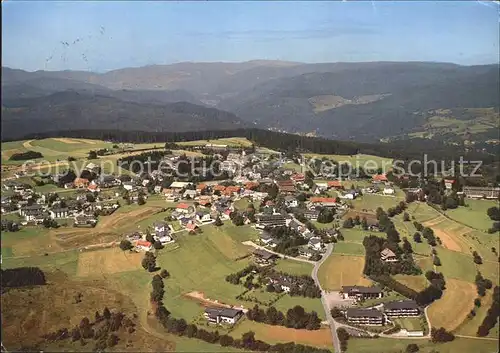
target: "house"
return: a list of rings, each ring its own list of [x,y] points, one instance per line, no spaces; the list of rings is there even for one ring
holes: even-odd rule
[[[92,182],[88,185],[87,189],[88,191],[93,192],[99,192],[100,190],[99,186],[93,182]]]
[[[239,193],[241,189],[239,186],[230,186],[226,187],[223,193],[225,194],[223,195],[231,196],[239,194]]]
[[[150,242],[143,240],[138,240],[136,243],[136,247],[138,250],[145,251],[150,251],[152,250],[152,246],[151,242]]]
[[[206,191],[208,187],[205,183],[201,183],[196,186],[196,191],[199,195],[200,194]]]
[[[99,174],[101,170],[101,168],[97,165],[91,162],[87,164],[83,170],[86,170],[95,174]]]
[[[311,197],[309,200],[311,204],[315,206],[332,207],[337,206],[336,198],[318,197]]]
[[[276,183],[278,187],[280,193],[286,193],[284,194],[291,193],[295,193],[296,191],[295,185],[293,181],[291,180],[283,180],[281,181],[277,181]]]
[[[203,196],[199,196],[198,201],[199,205],[204,206],[206,207],[211,205],[212,199],[212,197],[207,195],[201,195]]]
[[[343,286],[341,292],[340,290],[340,295],[345,299],[351,299],[360,300],[378,298],[382,298],[383,294],[382,290],[377,287],[353,286]]]
[[[79,215],[74,218],[74,226],[77,227],[93,227],[97,224],[97,220],[94,216],[88,215]]]
[[[374,183],[378,183],[387,182],[388,180],[386,176],[386,174],[377,174],[372,176],[372,180]]]
[[[400,300],[398,301],[394,301],[388,302],[383,304],[384,312],[385,315],[391,318],[403,317],[420,316],[420,310],[418,304],[413,300]]]
[[[184,189],[190,185],[192,184],[188,182],[184,182],[174,181],[176,182],[172,182],[172,185],[171,183],[170,188],[175,189]]]
[[[385,262],[397,262],[399,261],[396,255],[393,251],[388,248],[386,248],[381,251],[381,260]]]
[[[292,229],[293,229],[302,235],[306,237],[311,234],[311,232],[306,226],[295,219],[293,219],[289,222],[288,226]]]
[[[288,196],[285,196],[284,200],[286,207],[292,208],[297,207],[298,207],[299,203],[295,196],[290,195],[286,195]]]
[[[142,237],[140,233],[136,232],[133,233],[128,235],[127,234],[126,239],[130,241],[130,242],[134,242],[138,240],[142,239]]]
[[[69,209],[66,207],[62,208],[54,208],[51,210],[50,211],[50,215],[52,219],[61,218],[67,218],[69,215]]]
[[[153,224],[153,228],[155,233],[161,233],[168,232],[171,230],[166,222],[157,222]]]
[[[268,245],[274,241],[272,240],[274,240],[272,236],[269,232],[265,231],[263,231],[260,235],[260,242],[264,245]]]
[[[44,208],[44,206],[39,204],[34,204],[30,206],[21,207],[19,210],[19,215],[27,217],[25,216],[33,215],[38,212],[42,211]]]
[[[318,251],[322,249],[322,243],[320,238],[318,237],[314,237],[310,238],[308,243],[308,247],[314,250]]]
[[[349,308],[346,312],[346,318],[348,323],[358,325],[373,325],[380,326],[384,324],[385,320],[383,313],[382,313],[376,309],[367,309]]]
[[[185,225],[186,229],[190,232],[194,232],[199,229],[199,228],[200,227],[193,222],[191,221],[189,222]]]
[[[3,219],[1,221],[1,230],[4,231],[18,231],[19,229],[20,228],[18,223],[11,221]]]
[[[197,212],[196,215],[196,220],[201,223],[213,221],[212,220],[210,213]]]
[[[278,257],[277,255],[261,249],[256,249],[253,251],[253,255],[257,263],[264,264],[269,264],[274,262]]]
[[[155,240],[160,241],[161,244],[163,245],[167,243],[174,241],[168,232],[159,232],[153,236]]]
[[[315,184],[317,188],[321,191],[323,191],[327,190],[328,186],[328,183],[326,182],[316,182]]]
[[[154,193],[160,193],[162,189],[162,186],[160,185],[156,185],[154,188]]]
[[[500,187],[476,187],[466,186],[464,187],[463,188],[463,192],[466,197],[470,198],[481,199],[483,198],[488,199],[492,199],[497,200],[500,196]]]
[[[333,180],[335,181],[328,181],[327,184],[328,188],[339,189],[344,189],[343,185],[342,185],[341,181],[337,180]]]
[[[130,182],[123,182],[122,185],[125,190],[130,191],[134,190],[135,188],[135,187],[134,183],[129,181]]]
[[[447,190],[451,190],[453,186],[453,185],[455,182],[455,180],[451,179],[445,179],[444,181],[445,187]]]
[[[305,175],[300,173],[296,173],[298,174],[295,174],[290,177],[292,181],[294,181],[296,183],[303,183],[305,180]]]
[[[383,194],[386,195],[393,195],[395,194],[395,190],[392,188],[384,188],[383,190]]]
[[[234,325],[243,315],[243,311],[238,309],[228,308],[217,308],[206,308],[204,313],[204,317],[211,323],[222,324],[222,323]]]
[[[109,188],[114,186],[119,185],[120,181],[113,176],[111,175],[100,175],[98,179],[97,180],[97,184],[102,188]]]
[[[73,182],[73,183],[76,188],[87,188],[89,184],[89,180],[85,178],[76,178]]]
[[[191,205],[184,203],[179,203],[176,207],[175,211],[179,213],[188,214],[186,213],[191,213],[194,211],[194,207]]]
[[[183,193],[183,198],[186,199],[194,199],[197,195],[197,194],[196,190],[185,190],[184,195]]]
[[[340,198],[345,199],[354,200],[356,198],[356,194],[357,195],[355,191],[349,191],[341,195],[339,195]]]
[[[272,214],[265,214],[261,213],[255,215],[257,223],[257,227],[262,229],[266,227],[268,227],[285,226],[287,222],[286,217],[283,215],[278,213]]]
[[[311,210],[305,210],[303,213],[304,217],[310,220],[316,221],[318,217],[320,212],[317,210],[313,209]]]

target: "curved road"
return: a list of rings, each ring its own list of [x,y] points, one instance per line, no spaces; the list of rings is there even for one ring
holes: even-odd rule
[[[321,299],[327,320],[329,324],[330,328],[335,352],[341,353],[340,344],[336,330],[336,323],[330,313],[330,309],[328,304],[326,300],[325,292],[322,288],[320,282],[318,278],[318,271],[320,267],[323,263],[331,254],[333,250],[333,245],[331,242],[327,247],[326,251],[321,260],[315,263],[311,276],[316,284],[321,290]]]

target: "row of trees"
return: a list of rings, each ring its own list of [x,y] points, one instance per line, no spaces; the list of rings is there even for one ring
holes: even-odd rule
[[[436,300],[441,298],[444,290],[446,289],[446,283],[443,275],[444,274],[432,271],[427,271],[425,275],[427,279],[431,284],[423,290],[419,292],[415,298],[416,302],[420,305],[424,306],[429,304]]]
[[[346,352],[347,350],[347,346],[350,335],[349,334],[344,328],[340,327],[336,329],[337,335],[337,336],[339,340],[340,346],[342,352]]]
[[[21,152],[12,154],[9,158],[9,160],[16,161],[24,160],[28,160],[40,158],[44,158],[43,157],[42,153],[34,151],[27,151],[25,152]]]
[[[500,315],[500,287],[496,286],[493,293],[493,301],[490,308],[488,309],[487,314],[480,326],[478,327],[477,336],[482,337],[487,336],[492,328],[495,327]]]
[[[487,289],[491,289],[492,287],[492,281],[488,279],[484,278],[480,272],[478,272],[475,278],[475,282],[477,290],[477,292],[480,297],[484,297]]]
[[[452,333],[447,331],[442,327],[438,329],[433,327],[432,329],[431,327],[431,341],[434,343],[444,342],[448,342],[452,341],[456,338],[455,337]]]
[[[321,326],[321,320],[315,311],[309,313],[305,311],[303,307],[297,305],[287,311],[286,315],[272,306],[265,310],[256,305],[251,309],[249,309],[246,315],[249,320],[260,322],[272,325],[278,325],[297,329],[318,330]]]

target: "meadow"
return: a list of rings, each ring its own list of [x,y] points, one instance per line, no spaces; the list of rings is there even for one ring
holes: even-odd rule
[[[370,285],[371,281],[363,277],[364,260],[364,256],[352,256],[336,254],[332,254],[328,258],[320,267],[318,273],[318,277],[321,284],[322,288],[328,291],[337,290],[341,289],[342,286],[353,285]]]

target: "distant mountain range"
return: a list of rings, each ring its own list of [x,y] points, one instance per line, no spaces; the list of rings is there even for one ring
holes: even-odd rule
[[[483,121],[482,110],[468,108],[493,108],[493,114],[498,113],[500,92],[499,65],[465,66],[443,63],[409,62],[337,63],[312,64],[275,61],[252,61],[240,63],[184,63],[120,69],[101,74],[81,71],[32,72],[2,67],[2,136],[15,137],[31,133],[53,130],[54,123],[66,128],[84,129],[89,128],[172,131],[227,129],[254,126],[296,133],[311,133],[328,138],[353,139],[372,142],[387,139],[413,138],[420,135],[439,139],[439,134],[422,135],[433,116],[432,112],[438,109],[448,109],[456,120]],[[474,129],[468,130],[465,123],[465,128],[453,129],[469,139],[474,137]],[[493,115],[489,109],[488,120]]]

